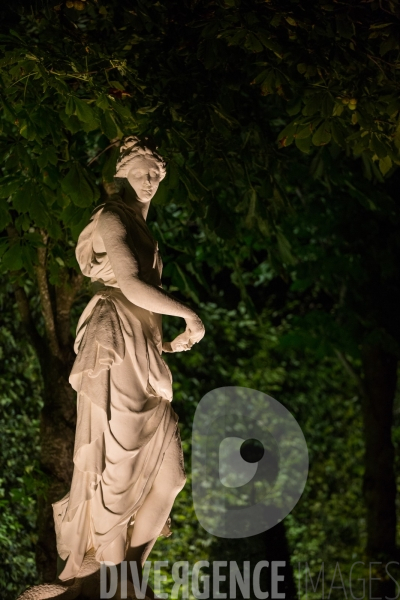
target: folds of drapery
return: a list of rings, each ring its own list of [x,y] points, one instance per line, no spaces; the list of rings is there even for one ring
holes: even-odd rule
[[[131,304],[118,288],[104,288],[95,295],[84,311],[79,322],[75,347],[77,357],[70,376],[71,385],[78,392],[77,423],[74,453],[74,472],[70,492],[61,500],[53,505],[56,528],[58,554],[67,562],[59,578],[65,580],[77,575],[85,554],[93,546],[100,561],[103,550],[115,543],[114,563],[123,560],[129,533],[129,526],[151,488],[160,466],[165,452],[177,426],[177,417],[170,404],[172,397],[171,375],[161,356],[161,336],[159,316]],[[169,531],[167,525],[160,534],[168,535]]]

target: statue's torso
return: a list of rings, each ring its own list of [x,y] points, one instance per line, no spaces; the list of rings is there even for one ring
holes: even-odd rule
[[[162,262],[157,243],[152,236],[145,221],[120,200],[115,199],[106,204],[99,212],[113,212],[119,216],[127,231],[126,243],[128,251],[132,252],[138,263],[140,279],[151,285],[161,287]],[[104,285],[114,287],[120,287],[113,270],[103,241],[97,227],[95,225],[92,240],[92,255],[89,268],[84,273],[94,281]]]

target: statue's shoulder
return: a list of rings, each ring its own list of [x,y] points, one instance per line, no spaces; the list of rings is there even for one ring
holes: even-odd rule
[[[130,210],[124,202],[122,198],[117,193],[108,197],[102,208],[102,214],[106,215],[111,214],[118,216],[125,226],[128,226],[131,220]]]
[[[119,196],[113,195],[108,198],[106,202],[96,207],[92,214],[88,225],[84,228],[79,237],[76,248],[76,258],[83,274],[87,276],[91,276],[91,272],[94,249],[94,241],[99,224],[103,218],[109,215],[116,216],[121,223],[128,229],[129,225],[123,201]]]
[[[83,274],[90,277],[91,266],[93,253],[93,242],[96,229],[99,219],[104,209],[104,205],[99,205],[93,212],[89,222],[79,236],[75,252],[77,261]]]
[[[113,215],[113,219],[110,219],[110,225],[115,218],[123,225],[130,237],[136,237],[140,230],[138,223],[137,217],[133,209],[129,207],[119,195],[116,194],[109,197],[103,207],[102,214],[106,219],[108,215]]]

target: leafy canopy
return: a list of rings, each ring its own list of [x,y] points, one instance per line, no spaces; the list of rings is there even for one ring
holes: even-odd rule
[[[9,32],[4,26],[0,41],[3,54],[0,64],[1,88],[1,132],[0,229],[12,226],[14,235],[1,237],[2,270],[32,270],[37,260],[37,250],[46,240],[49,250],[48,264],[52,281],[57,282],[63,269],[76,267],[72,248],[94,205],[105,195],[99,183],[110,183],[118,150],[116,144],[125,133],[151,136],[169,161],[169,173],[155,200],[162,212],[167,205],[179,207],[202,230],[211,250],[229,248],[224,260],[234,268],[230,250],[234,245],[239,263],[250,255],[237,240],[247,238],[245,245],[266,244],[279,263],[291,264],[290,243],[280,227],[279,216],[288,207],[287,178],[292,160],[306,161],[322,146],[328,146],[330,155],[361,158],[365,174],[373,183],[391,175],[399,163],[400,143],[398,85],[398,1],[386,0],[361,3],[236,0],[198,2],[98,1],[79,2],[78,11],[71,2],[21,10]],[[327,177],[323,154],[313,176]]]

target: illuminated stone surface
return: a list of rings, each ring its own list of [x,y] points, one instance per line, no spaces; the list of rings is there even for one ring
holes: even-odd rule
[[[204,336],[204,326],[194,312],[164,292],[161,287],[162,263],[158,246],[145,223],[151,200],[165,174],[165,165],[160,157],[131,137],[122,145],[116,173],[118,193],[111,195],[106,203],[96,209],[89,224],[80,235],[76,250],[77,260],[84,275],[91,278],[97,290],[79,320],[75,345],[76,359],[69,380],[78,395],[73,477],[70,492],[54,506],[58,554],[64,562],[57,584],[37,586],[21,595],[21,600],[56,597],[61,594],[63,599],[78,597],[86,584],[85,597],[99,597],[98,580],[99,561],[106,560],[117,564],[126,559],[143,564],[159,535],[170,535],[169,514],[175,498],[185,483],[183,457],[177,424],[178,418],[171,406],[172,394],[172,376],[161,354],[165,352],[186,351]],[[187,329],[174,340],[163,344],[161,314],[183,317]]]

